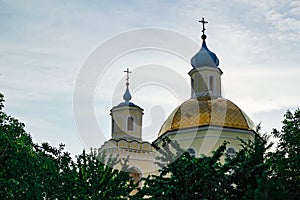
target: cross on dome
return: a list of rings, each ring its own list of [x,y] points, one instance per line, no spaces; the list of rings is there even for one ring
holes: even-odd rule
[[[203,41],[202,40],[202,45],[200,51],[193,56],[191,60],[191,64],[194,68],[209,67],[214,67],[218,68],[219,62],[219,61],[216,55],[208,49],[205,39],[208,37],[205,34],[205,29],[206,31],[205,24],[209,23],[203,18],[198,22],[202,23],[202,34],[201,38]]]
[[[129,83],[129,74],[133,72],[129,71],[129,68],[126,69],[128,70],[124,71],[126,74],[126,90],[123,96],[123,100],[124,98],[125,102],[129,102],[132,97],[129,91],[129,87],[128,89]]]
[[[128,87],[129,83],[129,74],[133,72],[129,71],[129,69],[128,67],[126,71],[123,72],[125,72],[127,76],[126,80],[126,84]]]
[[[205,29],[205,24],[209,22],[207,21],[205,21],[203,17],[202,20],[199,20],[200,23],[202,23],[202,33],[203,33],[201,37],[204,41],[206,38],[205,32],[206,28]]]

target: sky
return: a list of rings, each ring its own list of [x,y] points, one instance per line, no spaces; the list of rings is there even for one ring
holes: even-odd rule
[[[249,115],[256,124],[262,121],[262,132],[269,132],[274,128],[280,129],[283,115],[287,109],[294,110],[300,106],[300,93],[298,88],[300,84],[300,56],[300,1],[226,0],[222,1],[210,0],[139,1],[135,0],[97,1],[64,1],[60,0],[46,1],[28,1],[0,0],[0,92],[5,95],[5,111],[26,124],[26,129],[37,143],[47,142],[54,146],[64,142],[68,151],[74,155],[80,153],[83,148],[99,147],[110,138],[110,108],[123,101],[122,96],[125,90],[125,75],[123,71],[128,67],[132,69],[130,84],[133,102],[144,109],[144,139],[150,141],[154,140],[163,122],[175,107],[190,98],[189,77],[187,73],[192,69],[189,63],[188,56],[192,57],[200,47],[201,41],[200,36],[201,26],[197,21],[203,17],[208,21],[206,28],[208,48],[218,56],[223,73],[222,78],[223,96],[233,102]],[[85,97],[89,97],[94,117],[102,136],[98,138],[78,127],[91,121],[84,111],[86,105],[77,106],[75,102],[85,102]],[[96,72],[89,70],[90,76],[85,79],[88,83],[93,80],[96,84],[92,95],[86,96],[84,90],[75,95],[84,67],[94,58],[93,62]],[[145,48],[137,42],[142,41],[156,42],[157,48]],[[121,55],[117,53],[124,47],[134,45],[136,40],[136,48]],[[178,48],[189,54],[182,56],[171,51]],[[101,58],[109,58],[113,58],[103,66]],[[158,46],[167,43],[171,49],[163,49]],[[184,42],[200,46],[186,45],[192,48],[185,48]],[[143,37],[137,38],[135,34],[141,32]],[[151,36],[151,32],[159,34],[155,37]],[[90,138],[92,143],[87,142],[84,138]],[[175,91],[180,89],[180,94]],[[81,116],[79,121],[77,116]]]

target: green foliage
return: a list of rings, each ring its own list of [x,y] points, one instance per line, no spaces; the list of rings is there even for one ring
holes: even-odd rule
[[[241,140],[241,144],[242,148],[237,152],[236,156],[232,159],[227,158],[225,163],[223,167],[227,169],[223,171],[229,171],[228,182],[224,187],[227,191],[227,198],[232,199],[266,199],[267,197],[264,191],[266,186],[267,176],[269,172],[269,167],[264,161],[267,150],[272,146],[272,143],[267,146],[267,137],[262,137],[257,135],[253,141],[245,141]]]
[[[105,166],[100,160],[95,152],[88,155],[83,151],[82,155],[77,156],[77,160],[76,164],[77,168],[77,173],[75,189],[76,191],[75,199],[127,199],[128,195],[134,190],[136,186],[130,178],[128,173],[126,172],[128,168],[126,162],[122,165],[123,167],[120,171],[109,167],[114,165],[121,161],[116,158],[111,158],[108,160],[109,164]]]
[[[220,160],[226,147],[227,142],[220,146],[218,150],[214,152],[212,157],[204,156],[200,158],[191,157],[187,152],[182,151],[177,143],[173,143],[173,141],[169,141],[168,144],[164,145],[164,148],[160,149],[161,156],[157,157],[162,161],[157,164],[162,167],[159,175],[153,175],[144,179],[144,187],[140,189],[135,198],[141,198],[147,196],[151,199],[220,199],[224,199],[226,194],[221,186],[225,184],[227,176],[223,170]],[[176,149],[175,155],[171,149],[171,148]],[[174,155],[176,159],[174,162]]]
[[[34,151],[33,144],[31,137],[25,132],[24,128],[24,124],[19,122],[18,120],[10,116],[3,112],[4,102],[3,96],[1,93],[0,98],[0,199],[19,199],[28,196],[30,192],[34,192],[34,190],[27,191],[30,186],[38,190],[38,187],[33,177],[36,172],[34,167],[33,162],[36,156]]]
[[[288,110],[284,116],[282,130],[280,131],[274,129],[272,133],[276,137],[280,140],[279,141],[276,151],[269,153],[267,161],[270,166],[272,170],[272,174],[270,176],[270,189],[272,192],[272,199],[298,199],[300,195],[300,110],[298,109],[293,113]]]
[[[265,184],[267,180],[268,167],[264,162],[264,155],[271,145],[267,145],[267,138],[257,136],[254,141],[241,141],[242,148],[233,159],[226,158],[224,163],[220,161],[226,157],[225,153],[227,142],[222,145],[210,156],[203,156],[198,158],[192,157],[186,152],[179,148],[178,144],[174,144],[168,140],[168,145],[164,144],[164,148],[159,150],[162,155],[158,157],[161,162],[157,164],[162,167],[159,175],[153,175],[144,179],[144,187],[140,189],[135,198],[141,198],[147,196],[151,199],[265,199],[266,195],[263,190],[265,189]],[[174,154],[170,147],[178,151]],[[173,158],[179,158],[173,162],[167,162],[175,160]]]
[[[29,134],[24,129],[25,125],[12,117],[3,112],[4,102],[3,96],[0,92],[0,199],[125,199],[135,187],[132,180],[126,172],[115,170],[100,162],[95,153],[87,154],[83,151],[82,155],[78,155],[75,163],[71,158],[69,153],[64,151],[64,145],[60,145],[59,148],[55,148],[46,143],[40,145],[34,144]],[[117,163],[117,158],[111,159],[110,167],[113,163]],[[125,162],[123,171],[127,167]]]
[[[225,142],[211,157],[205,156],[198,158],[191,157],[180,149],[174,154],[170,151],[168,147],[161,150],[161,156],[159,158],[163,164],[158,164],[165,167],[160,170],[160,174],[147,177],[143,188],[140,189],[135,198],[141,198],[147,196],[151,199],[259,199],[298,199],[300,195],[300,118],[300,111],[298,108],[293,114],[288,110],[284,117],[282,131],[273,130],[272,134],[279,139],[278,148],[273,152],[268,150],[273,145],[269,138],[270,136],[265,135],[261,136],[259,133],[260,126],[258,125],[257,134],[254,141],[241,141],[241,148],[234,158],[226,158],[224,163],[220,162],[221,158],[226,156],[225,150],[226,146]],[[167,162],[175,158],[179,158],[172,163]],[[175,149],[179,147],[175,145]]]
[[[178,143],[171,141],[167,138],[163,139],[163,148],[156,148],[160,155],[158,164],[161,168],[159,174],[143,178],[144,186],[140,188],[136,188],[137,184],[134,184],[128,173],[127,159],[122,162],[117,158],[109,157],[107,166],[99,160],[104,160],[106,155],[97,155],[96,151],[88,154],[84,151],[73,160],[68,152],[65,152],[62,143],[58,148],[52,147],[46,143],[39,145],[34,143],[28,133],[24,130],[25,125],[4,112],[4,98],[0,92],[0,199],[140,199],[146,197],[150,199],[274,199],[297,199],[300,195],[300,112],[299,108],[293,113],[288,110],[284,116],[282,131],[273,130],[272,135],[279,140],[278,145],[275,151],[269,151],[271,145],[269,137],[257,134],[254,141],[241,141],[241,148],[234,158],[226,158],[226,142],[217,149],[211,156],[193,157],[179,147]],[[124,167],[119,171],[109,167],[120,163]],[[135,188],[138,192],[133,196],[129,195]]]

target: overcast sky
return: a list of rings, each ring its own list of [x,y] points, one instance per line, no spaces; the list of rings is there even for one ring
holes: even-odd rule
[[[224,96],[232,101],[248,114],[256,124],[262,121],[263,132],[270,132],[273,127],[280,128],[283,114],[288,109],[293,110],[300,106],[300,93],[298,88],[300,84],[300,1],[250,0],[217,1],[213,0],[137,1],[54,1],[10,1],[0,0],[0,83],[1,91],[5,96],[5,111],[25,123],[35,142],[48,142],[55,147],[62,142],[73,155],[81,152],[86,145],[82,138],[82,133],[78,133],[74,119],[73,102],[73,93],[77,77],[84,64],[95,50],[104,43],[125,32],[152,27],[181,34],[201,45],[200,34],[201,26],[197,21],[203,17],[209,22],[207,26],[207,43],[210,50],[216,53],[220,61],[220,67],[224,73],[222,77]],[[155,83],[157,76],[153,75],[154,83],[140,86],[135,85],[138,81],[137,77],[145,65],[160,65],[174,70],[174,77],[179,74],[182,79],[189,83],[188,71],[192,68],[187,62],[172,54],[164,51],[142,49],[116,58],[107,68],[105,73],[97,79],[98,83],[94,96],[94,108],[98,124],[105,137],[94,143],[100,147],[106,139],[110,139],[110,119],[109,110],[120,101],[125,90],[123,70],[128,66],[137,72],[131,74],[131,81],[133,101],[144,109],[145,140],[154,140],[164,120],[176,106],[184,101],[160,83]],[[187,84],[186,91],[183,99],[188,99],[190,90]],[[176,81],[171,75],[166,78]]]

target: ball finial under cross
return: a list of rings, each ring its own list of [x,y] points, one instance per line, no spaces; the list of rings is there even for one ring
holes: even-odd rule
[[[205,30],[205,24],[208,23],[208,22],[204,20],[204,18],[201,19],[203,20],[199,20],[200,23],[202,23],[202,34],[201,38],[204,40],[208,37],[206,36],[205,33],[206,28]]]

